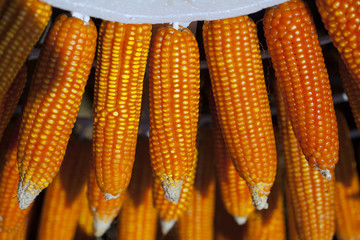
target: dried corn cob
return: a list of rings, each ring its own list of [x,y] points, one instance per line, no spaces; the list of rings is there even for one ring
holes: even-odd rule
[[[335,169],[336,180],[335,185],[336,196],[335,194],[336,235],[338,239],[360,239],[360,195],[359,180],[356,165],[355,155],[351,139],[349,135],[349,129],[345,117],[342,112],[336,111],[339,133],[340,150],[339,155],[339,163]]]
[[[0,57],[1,61],[0,68],[0,102],[3,102],[3,98],[8,90],[11,84],[21,67],[24,63],[29,53],[40,37],[48,22],[52,13],[51,6],[39,0],[12,0],[7,3],[6,8],[2,14],[0,24]]]
[[[20,97],[24,89],[27,78],[27,68],[25,64],[20,70],[18,74],[15,78],[2,100],[0,100],[0,141],[2,138],[3,132],[8,124],[14,112]]]
[[[103,194],[97,184],[95,170],[94,165],[90,170],[87,187],[88,191],[87,193],[88,197],[89,206],[94,223],[94,237],[101,237],[109,228],[112,222],[119,213],[124,201],[126,194],[121,194],[118,198],[114,199],[106,200],[103,195]]]
[[[83,204],[80,207],[80,211],[79,215],[78,224],[75,237],[76,240],[91,240],[95,239],[94,236],[94,227],[93,218],[90,211],[87,196],[87,185],[85,185],[84,189],[82,192],[80,198],[82,199],[80,200]]]
[[[247,15],[234,18],[205,22],[203,30],[204,43],[207,62],[209,67],[215,101],[221,127],[225,142],[234,160],[234,164],[239,174],[248,183],[254,206],[258,209],[267,208],[267,197],[274,182],[276,170],[276,150],[269,103],[264,78],[259,46],[255,24]]]
[[[88,75],[90,71],[95,51],[97,34],[95,25],[90,19],[82,20],[78,18],[61,15],[52,26],[38,60],[27,101],[24,109],[18,144],[18,157],[20,177],[18,196],[20,208],[26,208],[41,191],[48,186],[58,171],[65,152],[66,146],[75,121]]]
[[[70,240],[74,238],[75,233],[81,206],[83,204],[81,194],[84,190],[90,163],[91,155],[91,142],[82,142],[74,136],[72,136],[69,141],[64,160],[59,172],[52,183],[50,185],[46,192],[44,203],[42,209],[42,213],[38,233],[38,239],[41,240],[51,239],[55,240],[57,239]]]
[[[160,220],[162,233],[165,235],[168,233],[179,218],[189,207],[190,202],[192,193],[194,188],[194,184],[196,167],[197,157],[196,153],[193,157],[193,168],[191,173],[187,177],[182,185],[182,189],[180,197],[178,203],[174,203],[169,201],[165,198],[165,194],[162,186],[160,178],[154,176],[153,190],[154,204],[156,209],[157,209]]]
[[[332,239],[335,230],[334,225],[334,180],[327,181],[318,170],[311,168],[308,164],[292,129],[291,123],[286,111],[285,104],[282,99],[279,86],[276,87],[276,98],[278,117],[278,121],[284,153],[285,165],[285,180],[287,188],[286,197],[290,203],[294,215],[296,228],[300,239],[308,240],[311,239]]]
[[[149,66],[150,132],[150,153],[153,170],[162,183],[167,199],[172,202],[178,202],[181,192],[182,184],[185,183],[192,173],[196,143],[199,103],[199,56],[197,42],[190,30],[182,27],[178,29],[169,26],[159,29],[156,33],[152,41],[150,52]]]
[[[125,190],[129,183],[132,171],[135,154],[136,143],[141,107],[143,81],[147,59],[151,36],[151,24],[125,24],[106,21],[103,21],[100,28],[99,35],[99,42],[95,83],[95,90],[93,112],[94,110],[94,131],[93,135],[94,143],[93,149],[94,153],[94,159],[96,163],[96,171],[97,181],[101,190],[105,193],[106,199],[116,198]]]
[[[340,59],[339,62],[339,72],[341,77],[342,83],[342,85],[346,94],[348,98],[349,105],[350,105],[357,128],[360,129],[360,88],[359,86],[354,80],[347,70],[345,65]]]
[[[334,45],[339,52],[349,71],[357,84],[360,88],[360,38],[358,37],[360,34],[360,4],[358,0],[316,0],[317,7],[326,28]]]
[[[285,201],[286,199],[285,203],[286,209],[285,207],[286,212],[287,234],[287,239],[296,240],[300,240],[299,235],[296,228],[296,222],[294,214],[294,207],[290,204],[292,204],[290,199],[289,195],[287,195]],[[290,192],[286,183],[286,181],[284,185],[286,195],[287,194],[291,193]]]
[[[212,132],[209,127],[205,126],[200,129],[199,136],[199,141],[198,145],[199,157],[195,180],[194,187],[190,201],[189,208],[179,219],[179,239],[188,240],[200,240],[213,239],[214,232],[213,231],[213,222],[215,206],[215,176],[214,161]]]
[[[130,184],[127,190],[126,196],[123,207],[120,214],[120,220],[118,226],[118,240],[148,240],[155,239],[156,235],[157,215],[156,210],[153,205],[152,180],[152,173],[150,165],[149,146],[148,139],[138,137],[138,140],[136,154],[136,158],[133,171],[134,173]]]
[[[328,76],[315,27],[309,11],[301,0],[292,0],[273,8],[267,10],[264,17],[264,29],[266,40],[273,65],[280,86],[295,135],[300,143],[303,152],[311,167],[316,167],[328,179],[332,178],[329,170],[333,170],[338,159],[338,141],[336,121]]]

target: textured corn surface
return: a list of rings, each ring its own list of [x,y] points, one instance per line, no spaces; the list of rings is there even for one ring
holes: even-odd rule
[[[135,154],[136,143],[141,107],[143,85],[143,81],[149,48],[151,37],[151,24],[145,24],[140,25],[132,24],[126,24],[103,21],[99,31],[99,35],[97,57],[97,65],[95,83],[93,111],[94,127],[93,139],[94,144],[93,148],[96,165],[96,171],[97,181],[101,190],[110,197],[115,197],[122,193],[128,185],[130,180]]]
[[[82,203],[80,207],[80,211],[79,215],[77,228],[75,238],[77,240],[93,240],[95,239],[94,234],[94,227],[93,218],[90,211],[87,196],[87,185],[85,185],[80,197]]]
[[[212,240],[214,235],[214,224],[215,200],[215,163],[212,132],[209,127],[205,126],[200,129],[198,145],[199,158],[197,166],[194,188],[190,201],[189,207],[180,218],[178,227],[179,239],[184,240],[205,240],[207,239]]]
[[[25,64],[24,64],[11,84],[5,95],[1,101],[0,99],[0,140],[2,139],[2,135],[12,116],[25,86],[25,85],[27,78],[27,68]]]
[[[94,225],[94,235],[97,237],[101,237],[109,228],[112,222],[118,215],[123,204],[126,194],[121,194],[118,198],[114,199],[106,200],[96,181],[96,176],[94,166],[90,170],[88,179],[88,183],[87,187],[88,191],[87,193],[89,205],[90,210],[93,217]]]
[[[123,207],[120,214],[120,220],[118,226],[118,240],[156,240],[157,220],[157,215],[156,210],[153,204],[152,181],[152,173],[150,164],[149,145],[147,138],[138,138],[133,174],[130,184],[127,191]]]
[[[161,181],[166,190],[167,198],[173,202],[177,202],[181,190],[181,186],[192,174],[196,144],[199,103],[199,89],[200,85],[199,72],[199,59],[198,46],[195,37],[188,28],[181,28],[177,30],[171,27],[165,27],[158,30],[154,36],[150,50],[149,67],[149,93],[150,115],[150,148],[151,164],[154,172]]]
[[[88,76],[91,68],[95,52],[97,31],[93,21],[86,23],[77,18],[61,15],[54,23],[46,39],[37,63],[26,104],[24,108],[18,143],[18,156],[20,179],[18,197],[20,207],[25,208],[40,191],[48,186],[58,171],[66,150],[67,143],[75,121]]]
[[[349,128],[345,118],[342,112],[338,111],[336,113],[338,124],[340,148],[339,159],[339,163],[335,169],[335,189],[336,193],[335,197],[336,235],[338,239],[360,239],[360,193],[358,172],[357,172],[355,155],[351,139],[349,135]]]
[[[309,11],[301,0],[292,0],[267,10],[264,17],[264,31],[269,52],[287,109],[294,133],[300,144],[302,150],[311,167],[318,167],[324,171],[324,175],[329,179],[331,177],[329,170],[333,170],[338,159],[338,137],[336,121],[328,76],[314,23]]]
[[[17,139],[18,135],[19,121],[14,125],[18,126],[9,126],[5,132],[4,139],[1,143],[0,148],[1,148],[0,163],[0,230],[0,234],[5,235],[15,232],[20,229],[25,222],[25,219],[29,212],[30,208],[23,210],[19,208],[17,201],[15,197],[16,196],[17,186],[19,178],[19,172],[18,172],[16,156],[17,150]]]
[[[82,193],[85,188],[91,156],[91,142],[82,142],[74,136],[69,141],[64,160],[59,172],[46,191],[38,232],[38,239],[41,240],[51,239],[72,240],[74,237],[79,217],[81,207],[84,203],[82,201]]]
[[[334,45],[339,52],[349,71],[360,88],[360,38],[358,37],[360,34],[360,2],[357,0],[316,0],[316,4],[321,17]]]
[[[296,240],[300,240],[299,235],[296,228],[296,222],[294,214],[294,209],[292,205],[291,200],[289,196],[290,195],[290,191],[288,188],[287,184],[285,182],[284,186],[285,190],[285,205],[286,221],[287,227],[286,225],[287,235],[287,239]]]
[[[52,13],[51,6],[39,0],[10,0],[6,5],[4,10],[1,14],[0,29],[0,57],[1,61],[0,68],[0,103],[2,100],[21,67],[24,63],[29,53],[40,37],[48,22]]]
[[[360,87],[355,81],[346,68],[345,64],[340,60],[339,63],[339,71],[342,83],[342,85],[346,94],[348,98],[348,100],[357,128],[360,129]]]
[[[283,147],[285,163],[285,179],[287,190],[286,197],[289,204],[288,211],[293,211],[296,227],[299,238],[304,240],[317,239],[332,240],[335,231],[334,188],[334,180],[329,181],[324,178],[319,171],[309,166],[294,133],[288,116],[287,115],[285,104],[281,96],[279,85],[276,89],[276,96],[278,119],[281,143]]]
[[[203,30],[203,34],[206,57],[209,68],[216,107],[225,142],[234,160],[234,164],[239,174],[249,185],[255,207],[259,209],[266,208],[266,199],[274,182],[276,170],[276,149],[273,130],[270,110],[264,78],[261,58],[255,23],[247,15],[234,18],[205,22]]]

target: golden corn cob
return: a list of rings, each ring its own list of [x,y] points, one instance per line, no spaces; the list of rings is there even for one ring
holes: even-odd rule
[[[149,93],[150,115],[150,148],[151,164],[154,172],[160,180],[165,191],[166,197],[171,202],[178,202],[180,195],[182,186],[191,176],[194,163],[194,157],[196,146],[196,141],[199,105],[199,87],[200,83],[199,74],[199,54],[196,39],[189,29],[180,27],[178,29],[168,26],[158,30],[153,38],[150,51],[149,66]]]
[[[29,53],[40,37],[48,22],[52,13],[51,6],[39,0],[10,0],[7,4],[1,16],[0,27],[0,57],[1,61],[0,68],[0,102],[3,102],[3,98],[8,90],[11,84],[21,67],[24,63]]]
[[[20,177],[18,196],[20,208],[26,208],[41,191],[48,186],[58,171],[65,152],[67,143],[75,121],[88,75],[90,71],[95,53],[97,32],[94,23],[89,19],[84,21],[78,18],[61,15],[54,23],[48,35],[40,54],[23,114],[18,143],[18,157]]]
[[[134,165],[133,176],[127,191],[123,207],[120,214],[120,220],[118,226],[118,239],[121,240],[155,240],[157,225],[157,215],[156,210],[153,204],[152,181],[152,173],[150,165],[149,146],[148,139],[138,137],[138,140],[136,154],[136,159]]]
[[[270,110],[264,77],[255,23],[247,15],[234,18],[205,22],[203,30],[204,44],[207,61],[209,68],[213,91],[220,124],[226,145],[233,158],[234,164],[239,174],[248,184],[254,205],[257,209],[267,208],[267,197],[274,182],[276,170],[276,149]]]
[[[2,138],[3,132],[8,124],[14,112],[19,100],[25,86],[25,85],[27,78],[27,68],[25,64],[23,66],[18,73],[2,100],[0,100],[0,141]]]
[[[151,37],[151,24],[125,24],[107,21],[103,21],[99,31],[99,45],[97,55],[97,64],[95,81],[94,104],[93,106],[94,130],[93,136],[94,142],[93,148],[97,180],[100,188],[105,194],[106,199],[116,198],[125,190],[129,183],[133,167],[141,106],[143,81],[149,48]]]
[[[285,180],[287,188],[286,197],[290,202],[290,206],[294,215],[296,228],[299,238],[304,240],[317,239],[331,240],[334,234],[335,228],[334,193],[334,180],[329,181],[324,178],[319,171],[309,166],[292,129],[289,117],[287,115],[285,104],[281,96],[280,87],[276,86],[276,98],[279,128],[281,136],[281,142],[283,147],[285,163]]]
[[[334,169],[335,165],[338,160],[338,141],[336,120],[328,76],[315,27],[310,12],[302,1],[298,0],[291,0],[267,10],[264,17],[264,30],[268,48],[273,65],[287,109],[294,133],[300,144],[303,152],[311,167],[317,167],[327,179],[331,178],[330,170]]]
[[[335,189],[336,193],[335,197],[336,235],[338,239],[360,239],[360,195],[359,180],[356,165],[355,155],[351,139],[349,135],[349,129],[345,117],[342,112],[336,111],[339,133],[340,150],[339,155],[339,163],[335,169]]]
[[[79,216],[81,206],[83,205],[81,194],[83,192],[87,178],[91,156],[91,142],[81,142],[76,136],[72,136],[69,141],[64,160],[59,172],[52,183],[50,185],[46,192],[44,203],[42,208],[42,212],[38,232],[38,239],[41,240],[51,239],[53,240],[60,239],[64,240],[68,239],[70,240],[74,238]]]
[[[180,218],[178,227],[179,239],[188,240],[205,240],[207,239],[212,240],[214,233],[213,229],[214,229],[213,223],[215,206],[215,175],[213,145],[213,138],[211,128],[205,126],[200,129],[198,147],[199,155],[194,186],[194,189],[190,198],[190,202],[188,210],[184,212]]]
[[[300,240],[299,235],[296,228],[296,222],[294,214],[294,208],[291,204],[291,200],[289,196],[290,194],[290,190],[289,190],[287,185],[285,181],[284,187],[285,189],[285,196],[286,194],[285,203],[285,209],[286,219],[287,229],[286,227],[287,233],[287,239],[296,240]]]
[[[316,0],[316,4],[321,17],[333,43],[339,52],[345,64],[358,86],[360,87],[360,38],[358,37],[360,34],[360,5],[358,0]]]
[[[82,203],[80,207],[80,210],[78,222],[75,238],[77,240],[91,240],[95,239],[94,236],[94,227],[93,218],[90,211],[87,196],[87,185],[85,185],[80,197]]]
[[[89,208],[93,217],[94,227],[94,237],[101,237],[109,228],[112,222],[118,215],[123,204],[126,194],[121,194],[118,198],[114,199],[106,200],[96,181],[95,169],[93,165],[89,173],[87,189],[88,189],[87,196],[88,196]]]

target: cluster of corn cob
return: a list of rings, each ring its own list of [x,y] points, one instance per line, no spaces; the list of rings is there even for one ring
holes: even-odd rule
[[[99,34],[91,18],[73,12],[71,18],[64,14],[57,17],[48,32],[39,55],[19,121],[10,119],[24,88],[28,72],[25,60],[46,26],[51,15],[51,6],[38,0],[9,0],[0,2],[0,140],[0,239],[26,239],[26,232],[31,224],[30,206],[39,193],[46,188],[36,239],[90,239],[104,235],[118,217],[118,239],[155,239],[159,219],[163,236],[172,229],[178,233],[180,239],[232,239],[231,232],[224,235],[221,229],[226,222],[216,220],[222,214],[230,214],[239,226],[233,226],[234,232],[241,228],[241,239],[286,239],[285,222],[287,218],[289,239],[331,239],[335,233],[339,239],[359,239],[360,233],[356,227],[360,222],[357,211],[360,200],[359,181],[345,118],[339,113],[335,115],[327,71],[311,14],[305,3],[300,0],[292,0],[266,10],[263,23],[266,41],[277,81],[275,88],[278,116],[279,141],[275,141],[273,124],[255,24],[249,15],[205,22],[203,28],[204,47],[211,80],[210,104],[213,126],[204,125],[198,130],[200,103],[200,60],[198,43],[192,31],[175,23],[154,29],[150,24],[131,24],[103,21],[99,27]],[[354,1],[318,0],[317,5],[326,27],[345,64],[340,66],[343,84],[358,126],[358,95],[354,89],[358,89],[359,40],[357,36],[360,16],[358,3]],[[96,53],[96,64],[94,78],[93,125],[92,141],[81,139],[75,133],[70,137]],[[138,137],[144,79],[148,61],[150,139]],[[226,213],[215,213],[215,172],[219,188],[218,197],[224,204]],[[285,182],[280,181],[278,156],[284,155]],[[342,162],[334,169],[339,157]],[[350,16],[338,16],[343,12]]]

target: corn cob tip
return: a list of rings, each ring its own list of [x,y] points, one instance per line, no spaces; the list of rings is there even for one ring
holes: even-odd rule
[[[84,15],[78,12],[71,12],[72,17],[78,18],[82,20],[84,23],[84,25],[89,25],[90,17],[86,15]]]
[[[161,229],[163,235],[165,236],[172,228],[175,224],[177,220],[178,219],[166,220],[160,219]]]
[[[19,207],[21,209],[25,209],[29,207],[29,206],[39,194],[41,191],[41,189],[37,189],[33,188],[31,191],[29,188],[30,183],[23,185],[23,180],[20,180],[18,185],[18,189],[17,196]]]
[[[110,228],[112,221],[106,221],[98,219],[95,217],[93,218],[94,220],[93,224],[94,228],[94,236],[97,238],[101,237],[106,231]]]
[[[183,182],[182,180],[174,180],[170,177],[168,177],[163,179],[162,182],[162,186],[164,190],[165,196],[166,199],[171,202],[174,203],[178,204],[181,192],[181,189]]]
[[[329,181],[331,180],[332,176],[329,170],[327,169],[320,169],[318,165],[316,165],[315,168]]]
[[[104,197],[106,200],[107,202],[109,200],[118,198],[120,195],[120,194],[115,195],[115,196],[111,194],[107,193],[104,193]]]
[[[266,192],[264,192],[264,190],[268,184],[264,183],[259,183],[254,186],[250,186],[250,190],[253,206],[258,210],[266,209],[268,208],[267,197],[268,199]]]
[[[235,216],[234,218],[236,222],[238,225],[242,225],[246,223],[247,222],[247,218],[245,217],[241,217]]]

